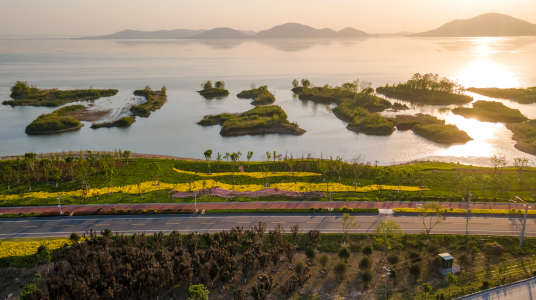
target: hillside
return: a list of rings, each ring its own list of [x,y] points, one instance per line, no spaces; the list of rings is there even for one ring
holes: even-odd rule
[[[270,29],[261,31],[253,36],[256,38],[314,38],[333,37],[337,37],[337,32],[331,29],[326,28],[324,29],[316,29],[312,27],[305,25],[294,23],[286,23],[288,24],[279,25],[274,27]]]
[[[250,38],[253,36],[249,34],[245,34],[240,31],[230,28],[216,28],[191,36],[183,37],[181,38],[188,39],[239,39]]]
[[[80,39],[164,39],[179,38],[199,34],[207,30],[204,30],[174,29],[176,30],[143,31],[133,30],[124,30],[113,34],[100,36],[84,37]]]
[[[444,25],[434,30],[411,35],[417,37],[456,37],[503,36],[536,36],[536,25],[507,15],[496,13],[487,13],[471,19],[461,20],[455,20]]]
[[[371,36],[365,32],[349,27],[347,27],[337,32],[337,36],[340,37],[366,37]]]

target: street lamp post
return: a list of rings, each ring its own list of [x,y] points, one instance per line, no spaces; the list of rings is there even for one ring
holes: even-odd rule
[[[195,199],[194,197],[195,201],[195,213],[197,213],[197,209],[196,198],[197,193],[195,193],[194,195]]]
[[[332,196],[330,191],[330,210],[329,210],[331,213],[332,209]]]
[[[526,202],[525,207],[525,212],[524,216],[523,227],[521,232],[520,243],[519,248],[522,249],[524,234],[526,223],[527,216],[528,210],[528,205]]]
[[[61,196],[58,196],[57,200],[58,198],[58,204],[60,215],[62,215],[62,213],[60,199]]]

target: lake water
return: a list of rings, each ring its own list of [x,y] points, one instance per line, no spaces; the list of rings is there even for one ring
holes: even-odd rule
[[[19,79],[41,88],[116,88],[121,91],[116,96],[94,101],[95,105],[114,109],[114,116],[118,116],[125,105],[139,101],[131,92],[149,85],[155,90],[165,85],[168,89],[168,102],[147,119],[139,118],[130,128],[90,129],[89,123],[79,131],[40,136],[29,136],[24,133],[25,127],[40,114],[51,112],[55,108],[18,107],[0,106],[0,156],[20,154],[31,151],[40,152],[87,149],[100,150],[128,149],[134,152],[201,158],[205,150],[211,149],[215,152],[253,151],[255,160],[267,151],[288,152],[298,156],[305,152],[349,159],[361,153],[367,161],[389,164],[425,159],[489,165],[489,156],[498,153],[510,157],[535,157],[516,150],[511,132],[502,124],[479,122],[454,115],[444,106],[410,106],[412,110],[400,113],[429,113],[466,131],[475,140],[465,144],[448,146],[429,141],[409,131],[397,131],[387,137],[369,136],[348,131],[344,122],[336,118],[331,111],[334,106],[302,101],[294,97],[290,90],[292,80],[306,78],[317,85],[329,84],[334,86],[357,79],[372,81],[374,87],[385,84],[406,81],[415,73],[434,73],[458,80],[467,87],[523,87],[536,86],[536,37],[496,38],[405,38],[260,40],[209,40],[205,41],[183,40],[111,40],[93,41],[52,38],[0,37],[0,101],[9,99],[9,87]],[[225,112],[242,112],[253,107],[248,100],[236,98],[237,93],[250,87],[251,83],[266,85],[275,92],[276,102],[287,112],[290,121],[295,121],[307,131],[302,137],[277,135],[226,137],[219,136],[220,126],[203,127],[196,124],[204,115]],[[222,99],[206,100],[197,94],[201,82],[207,80],[224,80],[232,95]],[[536,105],[522,105],[506,100],[499,100],[510,107],[518,109],[529,118],[536,118]],[[476,100],[497,100],[473,94]]]

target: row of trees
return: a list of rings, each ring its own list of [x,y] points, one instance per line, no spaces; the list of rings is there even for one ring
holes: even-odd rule
[[[440,78],[438,74],[433,74],[431,73],[422,75],[419,73],[417,73],[412,76],[412,78],[405,83],[399,83],[398,85],[394,85],[394,87],[411,89],[420,90],[418,89],[425,90],[438,91],[442,92],[451,93],[463,94],[465,92],[466,88],[456,80],[451,80],[445,77]],[[389,84],[386,85],[389,87]]]

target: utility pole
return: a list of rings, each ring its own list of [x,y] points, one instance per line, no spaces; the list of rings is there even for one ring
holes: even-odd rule
[[[59,196],[58,197],[58,204],[60,215],[62,215],[61,205],[60,200],[61,195]]]
[[[525,212],[524,216],[523,227],[521,232],[520,243],[519,248],[522,249],[524,234],[526,223],[527,216],[528,210],[528,205],[526,202],[525,207]]]

